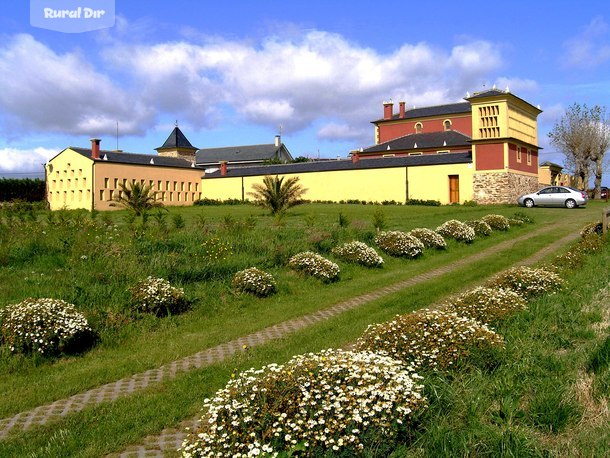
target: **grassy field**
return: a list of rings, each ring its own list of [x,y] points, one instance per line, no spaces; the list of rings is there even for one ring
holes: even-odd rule
[[[122,211],[95,215],[67,213],[1,216],[0,239],[0,305],[17,302],[29,296],[60,298],[73,303],[86,314],[100,338],[97,346],[83,355],[53,359],[14,356],[0,346],[0,388],[3,393],[0,412],[2,418],[162,364],[285,320],[327,307],[342,300],[451,263],[542,228],[539,235],[517,243],[501,253],[435,280],[371,303],[273,343],[252,349],[231,361],[188,373],[111,404],[88,408],[57,423],[14,435],[0,444],[2,456],[26,455],[41,456],[77,455],[96,456],[120,449],[194,414],[199,410],[202,399],[223,385],[233,370],[289,359],[294,354],[345,345],[354,340],[369,323],[381,321],[430,304],[515,263],[570,232],[599,217],[600,205],[572,211],[560,209],[534,209],[526,211],[536,222],[476,240],[472,245],[451,243],[445,252],[428,251],[417,261],[386,257],[384,269],[370,269],[341,263],[341,281],[328,285],[296,275],[285,267],[288,256],[309,248],[331,258],[330,249],[342,242],[357,239],[371,244],[375,233],[371,219],[381,210],[388,229],[409,230],[416,227],[434,228],[448,219],[475,219],[492,212],[509,216],[520,210],[515,207],[418,207],[311,204],[297,208],[280,222],[264,214],[262,210],[248,205],[175,209],[134,222]],[[450,399],[466,399],[458,387],[474,384],[482,390],[484,384],[476,379],[490,374],[474,372],[456,376],[465,378],[455,384],[439,378],[434,389],[439,395],[429,412],[431,428],[396,453],[427,456],[426,450],[439,447],[441,455],[468,449],[487,431],[483,425],[475,435],[467,426],[437,422]],[[187,313],[160,319],[131,313],[127,288],[148,275],[162,276],[184,289],[194,305]],[[236,271],[255,265],[274,274],[279,284],[278,294],[265,300],[232,293],[229,282]],[[517,444],[523,442],[534,452],[553,449],[540,441],[548,435],[535,429],[514,437]],[[544,329],[537,321],[514,322],[514,334],[518,340],[527,326]],[[446,435],[442,427],[452,430],[452,444],[438,445]],[[474,409],[484,417],[492,407]],[[478,397],[497,402],[494,393]],[[592,283],[568,290],[573,295]],[[585,343],[591,347],[597,338],[591,336]],[[516,343],[514,351],[526,351]]]

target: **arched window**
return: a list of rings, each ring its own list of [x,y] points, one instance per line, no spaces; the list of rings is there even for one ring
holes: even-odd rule
[[[443,122],[444,130],[446,131],[451,130],[451,128],[452,124],[450,120],[446,120]]]
[[[422,133],[423,127],[423,126],[421,122],[417,122],[415,125],[415,132],[418,133]]]

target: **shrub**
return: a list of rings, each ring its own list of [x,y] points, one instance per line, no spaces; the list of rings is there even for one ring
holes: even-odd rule
[[[531,217],[523,212],[515,212],[513,215],[513,219],[517,219],[523,222],[523,223],[532,224],[534,221]]]
[[[54,354],[62,352],[79,351],[83,343],[93,334],[85,317],[77,311],[74,305],[57,299],[45,298],[36,299],[29,298],[19,303],[10,305],[0,310],[0,336],[3,343],[9,346],[11,351],[15,353],[25,353]]]
[[[259,370],[249,369],[232,380],[211,399],[204,399],[204,413],[200,420],[199,429],[185,439],[181,449],[183,456],[290,456],[299,449],[306,456],[323,456],[327,453],[335,452],[344,456],[360,455],[371,435],[389,444],[411,421],[414,413],[425,408],[426,402],[422,394],[423,387],[416,382],[422,377],[408,372],[400,362],[372,352],[355,352],[339,350],[326,350],[319,353],[296,356],[284,365],[271,364]]]
[[[519,219],[512,218],[508,218],[507,220],[510,227],[517,226],[521,226],[525,224],[525,222]]]
[[[511,228],[508,219],[502,215],[492,214],[484,216],[480,219],[486,223],[494,230],[498,230],[505,231]]]
[[[340,270],[338,265],[327,259],[313,252],[308,251],[306,252],[298,253],[290,258],[288,264],[293,269],[314,277],[326,282],[330,282],[338,280]]]
[[[260,297],[265,297],[270,295],[276,291],[276,283],[272,275],[256,268],[255,266],[236,273],[232,281],[233,286],[237,291],[255,294]]]
[[[494,287],[498,287],[512,290],[527,299],[547,293],[552,293],[557,291],[562,288],[563,281],[557,274],[545,269],[521,266],[509,269],[501,274],[496,278],[488,282],[488,286]]]
[[[369,326],[362,336],[357,340],[356,351],[373,351],[382,352],[401,361],[417,370],[446,370],[463,358],[467,357],[474,348],[484,350],[502,345],[501,337],[477,321],[446,311],[424,309],[419,311],[404,315],[398,315],[393,321]]]
[[[416,228],[411,230],[408,234],[416,238],[427,248],[445,249],[447,245],[445,240],[441,235],[434,231],[426,228]]]
[[[475,236],[475,231],[471,228],[465,224],[457,220],[453,219],[446,222],[436,228],[436,232],[445,238],[449,237],[461,242],[470,243],[474,242]]]
[[[473,229],[475,233],[475,236],[488,236],[492,234],[492,229],[489,224],[481,220],[471,220],[463,222],[465,224]]]
[[[422,254],[424,247],[423,243],[413,236],[400,231],[385,231],[377,234],[375,238],[375,242],[383,251],[392,256],[400,256],[412,258],[416,258]]]
[[[188,307],[188,303],[182,289],[174,287],[166,280],[162,278],[156,278],[149,276],[144,280],[139,282],[129,290],[132,295],[132,303],[135,310],[139,312],[150,313],[160,316],[183,312]]]
[[[345,261],[355,263],[369,267],[381,267],[384,263],[383,259],[374,249],[359,241],[354,241],[343,244],[343,245],[332,250],[333,254]]]
[[[413,199],[412,199],[407,199],[405,203],[405,205],[426,206],[439,206],[441,205],[440,201],[436,200]]]
[[[519,311],[526,309],[526,302],[520,295],[513,291],[500,288],[477,287],[461,295],[447,304],[446,310],[475,320],[481,323],[487,324],[491,324],[507,317]]]
[[[601,235],[603,232],[603,226],[602,222],[597,222],[593,223],[590,223],[584,226],[580,232],[581,237],[585,237],[589,235],[596,234]]]

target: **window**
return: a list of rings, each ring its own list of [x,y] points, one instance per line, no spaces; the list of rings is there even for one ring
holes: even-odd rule
[[[104,190],[100,190],[99,193],[99,200],[102,201],[104,200]]]
[[[423,126],[421,122],[417,122],[415,125],[415,132],[418,133],[422,133],[423,129]]]
[[[109,178],[104,178],[104,187],[107,188],[109,187]]]
[[[527,164],[530,165],[532,164],[531,150],[527,150]]]
[[[408,154],[410,155],[408,156],[417,156],[422,155],[422,152],[413,152]]]
[[[180,191],[184,191],[184,182],[181,182],[180,185]]]
[[[158,180],[157,185],[157,190],[161,190],[162,188],[162,181],[160,180]]]
[[[169,201],[172,202],[173,200],[173,192],[169,192]]]
[[[440,150],[442,151],[437,151],[437,154],[447,154],[451,151],[447,150]]]
[[[83,193],[82,190],[79,190],[78,201],[81,202],[83,197]]]
[[[113,190],[109,190],[109,200],[112,200],[113,198],[114,191]]]
[[[169,191],[170,187],[170,182],[168,181],[166,181],[166,191]]]
[[[173,191],[176,191],[177,189],[177,183],[175,180],[173,183]]]
[[[192,184],[190,181],[188,184],[188,190],[189,192],[193,189],[191,189]]]
[[[521,153],[521,147],[517,147],[516,153],[517,157],[517,162],[519,162],[519,164],[522,160]]]
[[[198,191],[198,184],[200,183],[195,183],[195,191]]]
[[[447,131],[451,130],[451,128],[452,124],[450,120],[446,120],[443,122],[444,130]]]
[[[115,189],[118,188],[118,178],[114,178],[114,187]]]
[[[383,157],[395,157],[395,154],[385,154],[383,155],[381,156]]]

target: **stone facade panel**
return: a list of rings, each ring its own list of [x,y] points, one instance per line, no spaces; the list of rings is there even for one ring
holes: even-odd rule
[[[473,177],[473,189],[474,199],[477,203],[484,204],[494,204],[515,203],[518,196],[538,190],[539,186],[538,177],[519,174],[512,172],[502,172],[500,173],[476,173]]]

